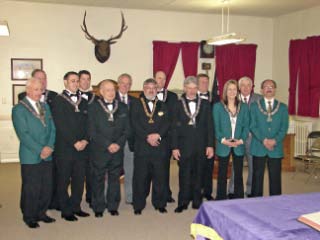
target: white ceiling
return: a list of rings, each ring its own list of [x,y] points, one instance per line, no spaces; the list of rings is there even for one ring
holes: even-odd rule
[[[30,2],[55,3],[75,5],[80,5],[102,7],[126,8],[139,9],[148,9],[170,11],[181,11],[205,13],[221,13],[222,0],[21,0],[19,1]],[[278,16],[320,5],[320,0],[230,0],[230,14],[255,16],[272,17]]]

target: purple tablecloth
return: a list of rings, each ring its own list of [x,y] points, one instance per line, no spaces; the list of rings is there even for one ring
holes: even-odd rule
[[[320,233],[308,226],[296,220],[300,215],[318,211],[320,211],[320,193],[308,193],[310,194],[286,195],[268,197],[254,198],[234,200],[216,201],[207,202],[203,203],[194,220],[194,225],[199,224],[206,226],[213,229],[225,240],[301,240],[320,240]],[[196,239],[206,239],[200,236]]]

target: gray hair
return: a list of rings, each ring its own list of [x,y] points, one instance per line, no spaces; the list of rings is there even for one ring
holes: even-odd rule
[[[122,78],[127,77],[130,81],[132,84],[132,78],[130,74],[126,73],[122,73],[118,78],[117,80],[119,84],[119,82],[120,82]]]
[[[152,78],[148,78],[150,79],[146,79],[143,83],[143,87],[144,86],[148,84],[152,84],[157,85],[157,82]]]
[[[32,77],[28,79],[26,83],[26,89],[31,88],[29,87],[36,83],[40,83],[42,86],[42,81],[41,80],[37,78]]]
[[[198,86],[198,79],[194,76],[188,76],[184,81],[183,85],[185,86],[191,83],[193,83]]]
[[[253,86],[253,83],[251,78],[246,76],[242,77],[238,80],[238,86],[240,87],[243,81],[249,81],[251,86]]]

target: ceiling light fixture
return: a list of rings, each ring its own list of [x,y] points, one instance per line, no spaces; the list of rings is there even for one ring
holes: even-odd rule
[[[229,6],[229,0],[222,0],[222,2],[224,5],[222,7],[222,24],[221,35],[217,36],[214,37],[208,40],[207,39],[207,44],[212,45],[224,45],[228,44],[237,43],[244,41],[246,39],[243,35],[235,33],[236,32],[229,32],[229,17],[230,13]],[[225,29],[225,18],[224,13],[225,9],[227,10],[226,23],[226,32]]]
[[[10,34],[8,25],[7,21],[0,21],[0,36],[9,36]]]

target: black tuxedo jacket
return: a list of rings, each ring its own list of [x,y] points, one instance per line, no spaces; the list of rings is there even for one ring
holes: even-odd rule
[[[82,152],[86,153],[86,150],[78,152],[74,147],[75,143],[80,140],[85,140],[89,141],[87,133],[88,104],[86,100],[82,99],[79,105],[79,112],[75,112],[75,107],[60,95],[57,95],[52,104],[52,113],[56,128],[56,136],[55,151],[55,155],[64,158],[73,158],[75,155],[79,157]],[[63,92],[62,94],[68,97],[68,95]]]
[[[47,90],[46,91],[47,98],[46,99],[45,98],[46,104],[47,102],[50,107],[51,110],[52,108],[52,103],[54,99],[57,95],[57,93],[55,91]],[[18,97],[19,101],[23,99],[26,95],[26,92],[23,92],[19,94]]]
[[[172,118],[174,107],[178,100],[178,98],[177,94],[173,92],[168,90],[167,93],[167,97],[165,101],[164,102],[166,103],[168,110],[170,119],[172,120],[174,118]]]
[[[200,151],[205,153],[206,147],[213,147],[214,137],[213,120],[211,107],[210,103],[206,100],[202,99],[199,112],[196,118],[196,125],[189,125],[190,118],[186,114],[181,100],[179,100],[175,106],[174,111],[174,117],[172,131],[172,149],[179,149],[182,155],[187,156],[191,154],[196,151]],[[186,104],[189,112],[187,101]],[[185,98],[184,94],[182,97]]]
[[[146,101],[144,94],[141,94],[140,99],[134,100],[130,110],[130,115],[131,123],[134,133],[134,151],[136,156],[148,157],[157,158],[162,158],[166,156],[167,142],[167,136],[170,124],[168,110],[165,103],[157,100],[156,108],[154,113],[153,118],[154,123],[149,123],[149,118],[146,114],[142,104],[141,99],[142,98]],[[152,133],[157,133],[161,136],[160,145],[156,147],[151,146],[147,141],[147,136]],[[147,102],[146,103],[146,108],[149,110]]]
[[[118,107],[117,111],[113,115],[115,121],[108,121],[110,114],[105,111],[101,105],[104,104],[103,100],[98,100],[90,104],[88,114],[89,112],[88,124],[89,126],[88,131],[91,141],[93,151],[98,151],[102,153],[108,152],[107,148],[110,144],[115,143],[119,145],[122,151],[126,141],[130,133],[129,114],[127,107],[124,103],[118,102]]]
[[[134,150],[134,132],[132,127],[130,127],[131,131],[130,130],[130,134],[127,139],[128,141],[129,149],[132,153]],[[128,106],[129,113],[134,101],[137,101],[137,98],[130,95],[128,95],[127,108]],[[121,101],[120,96],[118,91],[116,94],[116,98],[120,103]],[[129,122],[131,126],[131,122],[129,120]]]

